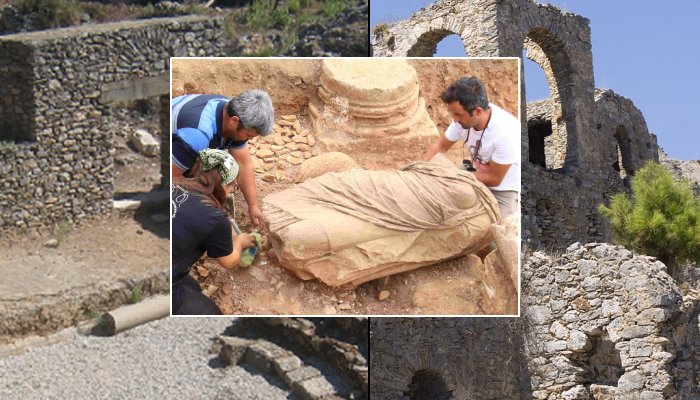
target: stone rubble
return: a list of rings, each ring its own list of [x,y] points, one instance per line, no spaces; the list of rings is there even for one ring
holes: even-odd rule
[[[254,171],[261,175],[262,180],[268,183],[286,181],[292,178],[290,173],[294,172],[295,168],[303,164],[305,160],[311,159],[321,154],[321,149],[316,146],[317,142],[314,137],[309,131],[302,128],[301,122],[296,115],[282,115],[274,125],[273,132],[267,136],[259,136],[249,141],[249,150],[253,158]]]

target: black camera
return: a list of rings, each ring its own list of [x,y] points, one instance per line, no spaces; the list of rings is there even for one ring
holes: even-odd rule
[[[475,172],[476,170],[476,169],[473,165],[471,160],[463,159],[463,165],[466,170],[470,172]]]

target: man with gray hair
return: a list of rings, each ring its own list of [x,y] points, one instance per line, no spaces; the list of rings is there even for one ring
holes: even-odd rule
[[[173,177],[188,175],[189,169],[193,166],[199,152],[207,148],[225,150],[229,152],[239,165],[238,183],[248,206],[250,220],[262,230],[263,224],[262,213],[258,204],[252,159],[247,146],[247,141],[259,135],[267,135],[272,132],[274,121],[274,109],[269,95],[263,90],[249,90],[231,99],[218,95],[193,94],[176,97],[171,102],[172,161],[171,166]]]

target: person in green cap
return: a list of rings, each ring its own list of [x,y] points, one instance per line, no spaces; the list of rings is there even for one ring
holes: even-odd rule
[[[233,190],[239,169],[238,164],[226,150],[206,149],[200,151],[189,178],[174,177],[171,200],[172,212],[172,306],[173,314],[205,315],[221,313],[214,301],[204,295],[198,283],[188,274],[192,266],[205,252],[210,258],[215,258],[223,268],[232,269],[238,266],[244,249],[255,246],[255,239],[253,235],[243,233],[236,235],[224,210],[225,199]]]

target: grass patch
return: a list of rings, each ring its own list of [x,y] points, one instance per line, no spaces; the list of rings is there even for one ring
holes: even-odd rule
[[[129,304],[135,304],[141,302],[143,299],[143,294],[140,288],[138,287],[134,287],[136,288],[133,288],[127,300]]]
[[[59,242],[63,242],[70,233],[72,231],[72,227],[70,223],[66,220],[60,220],[57,224],[54,230],[54,236]]]
[[[88,316],[93,322],[96,327],[101,327],[106,323],[106,319],[104,318],[104,314],[93,310],[89,311]]]
[[[323,14],[329,17],[334,17],[345,9],[346,5],[344,0],[325,0],[323,8]]]

